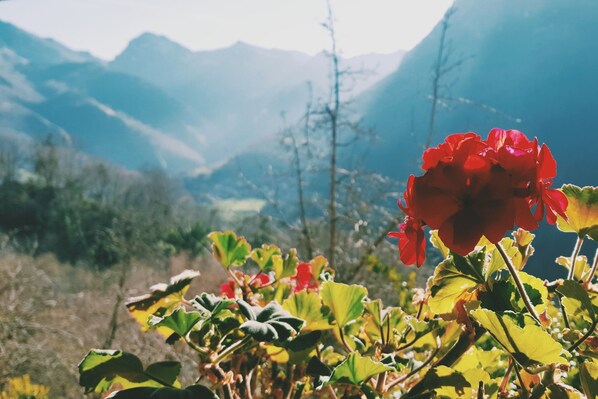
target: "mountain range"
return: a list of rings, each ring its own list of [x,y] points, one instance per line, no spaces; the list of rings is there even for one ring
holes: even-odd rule
[[[52,136],[59,143],[73,146],[89,154],[132,169],[148,166],[160,166],[174,173],[185,173],[224,162],[264,136],[273,134],[284,127],[285,118],[293,119],[300,115],[311,96],[325,96],[328,62],[324,53],[311,56],[299,52],[265,49],[243,43],[237,43],[225,49],[194,52],[162,36],[146,33],[131,41],[125,50],[109,63],[85,53],[73,51],[52,40],[39,38],[5,22],[0,22],[0,128],[4,134],[25,134],[36,139]],[[354,69],[366,69],[376,71],[353,89],[360,92],[397,68],[404,52],[388,55],[373,54],[344,60]]]

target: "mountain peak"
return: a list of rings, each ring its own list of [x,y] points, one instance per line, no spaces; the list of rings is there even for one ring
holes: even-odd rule
[[[89,53],[73,51],[67,48],[54,40],[50,39],[41,38],[33,34],[29,33],[14,25],[5,21],[0,20],[0,47],[5,47],[10,49],[18,55],[30,61],[48,64],[67,62],[83,62],[96,61]]]
[[[149,53],[158,54],[161,56],[176,57],[185,56],[191,53],[189,49],[170,39],[165,36],[149,32],[145,32],[130,41],[126,49],[121,54],[116,57],[117,59],[129,55],[138,56],[136,55]]]

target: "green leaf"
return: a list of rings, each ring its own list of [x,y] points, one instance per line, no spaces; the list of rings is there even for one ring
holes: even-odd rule
[[[439,236],[438,231],[439,230],[432,230],[430,233],[430,243],[441,252],[443,258],[447,258],[449,256],[450,252],[450,251],[442,241]]]
[[[522,283],[523,283],[525,290],[529,297],[537,312],[540,313],[545,312],[548,301],[548,291],[542,280],[524,272],[519,272],[518,274]],[[525,305],[517,289],[513,289],[513,302],[517,304],[518,308],[521,310],[525,310]]]
[[[408,326],[405,314],[400,307],[388,307],[382,310],[382,302],[379,300],[365,302],[366,309],[369,315],[365,327],[365,331],[372,340],[381,340],[383,344],[392,344],[396,343],[396,338],[397,332],[402,331]]]
[[[461,372],[460,373],[467,382],[469,386],[464,386],[463,382],[456,370],[451,372],[450,369],[446,369],[442,370],[436,369],[436,373],[447,373],[444,377],[448,377],[448,384],[434,389],[435,394],[440,398],[447,398],[456,399],[477,397],[477,392],[480,382],[486,387],[494,384],[497,391],[498,389],[498,384],[493,381],[488,373],[481,369],[472,368]],[[489,390],[486,388],[485,393],[489,395]]]
[[[561,301],[566,310],[567,314],[569,318],[575,317],[582,318],[589,323],[593,323],[597,316],[598,310],[593,304],[586,289],[580,284],[571,280],[565,280],[562,285],[555,290],[562,295]]]
[[[257,314],[259,311],[259,307],[255,307],[250,305],[245,301],[240,299],[236,301],[239,307],[239,309],[241,313],[246,319],[251,320],[256,320],[257,316]]]
[[[284,301],[282,305],[284,309],[294,316],[304,320],[306,323],[303,329],[305,331],[324,330],[332,328],[328,319],[328,312],[325,312],[319,296],[314,292],[302,291],[292,295]]]
[[[324,384],[327,385],[338,383],[350,384],[358,386],[361,385],[372,377],[386,371],[390,371],[395,370],[391,367],[379,362],[374,361],[369,357],[362,357],[358,352],[353,352],[342,362],[334,368],[329,380]]]
[[[410,390],[404,397],[406,399],[413,397],[438,397],[454,399],[470,397],[471,388],[471,383],[467,380],[463,374],[448,367],[444,366],[439,366],[429,370],[424,377],[422,381],[415,386],[415,388]],[[430,395],[422,395],[427,393]]]
[[[574,185],[563,185],[561,190],[567,198],[568,202],[566,213],[567,217],[566,221],[558,215],[557,220],[557,226],[561,231],[577,233],[579,237],[589,236],[593,240],[598,241],[598,187],[587,186],[582,188]]]
[[[270,302],[267,306],[262,309],[259,313],[255,314],[255,318],[247,321],[238,328],[259,342],[272,342],[276,341],[283,342],[288,340],[289,338],[298,334],[304,324],[303,320],[293,316],[285,310],[276,302]],[[237,301],[241,305],[242,301]]]
[[[257,264],[261,272],[267,272],[273,270],[275,263],[273,257],[276,255],[280,256],[281,252],[279,248],[274,245],[265,244],[260,248],[256,248],[252,250],[250,256],[253,261]]]
[[[589,276],[591,266],[588,262],[586,255],[581,255],[576,257],[574,276],[577,281],[586,281]],[[570,270],[571,261],[571,257],[560,256],[556,259],[556,263],[562,266],[568,270]]]
[[[582,387],[583,391],[588,398],[594,398],[598,397],[598,362],[594,361],[587,361],[580,364],[579,373]]]
[[[155,316],[150,319],[149,324],[152,328],[165,327],[169,328],[181,337],[185,337],[189,332],[199,321],[202,317],[199,312],[187,312],[183,309],[178,309],[168,315],[163,317],[159,317]]]
[[[301,334],[289,341],[284,344],[285,349],[290,350],[294,352],[301,352],[314,347],[318,344],[320,339],[322,335],[322,331],[317,330]]]
[[[523,229],[519,229],[512,233],[513,239],[505,237],[500,242],[508,256],[517,270],[522,270],[525,265],[534,252],[534,248],[531,244],[535,236],[535,235]],[[503,259],[495,245],[488,245],[488,251],[491,251],[491,258],[486,269],[485,276],[487,280],[491,277],[493,273],[499,270],[505,269],[506,265]]]
[[[206,318],[217,317],[222,310],[226,309],[235,302],[233,299],[225,298],[209,293],[203,293],[200,295],[195,297],[192,301],[191,305],[201,313]]]
[[[322,284],[320,291],[320,295],[324,304],[329,308],[337,323],[340,328],[344,328],[345,326],[361,316],[364,310],[364,305],[363,300],[367,295],[367,288],[357,285],[348,285],[340,283],[336,283],[331,281],[327,281]]]
[[[516,315],[511,312],[505,312],[501,314],[485,309],[479,308],[470,312],[475,320],[493,336],[507,352],[509,352],[518,363],[525,367],[529,367],[538,363],[549,364],[557,363],[562,364],[566,364],[566,360],[560,355],[563,351],[563,347],[529,317],[520,317],[520,320],[516,320]],[[524,325],[519,325],[518,321]]]
[[[274,265],[273,268],[275,274],[275,278],[279,280],[286,277],[290,277],[296,275],[297,267],[299,261],[297,257],[297,252],[295,248],[291,248],[288,253],[284,258],[280,255],[276,255],[272,256]]]
[[[190,284],[195,277],[199,276],[199,272],[191,270],[186,270],[176,276],[172,277],[169,284],[156,284],[150,288],[151,293],[146,295],[130,298],[124,303],[131,314],[137,321],[144,332],[153,326],[148,323],[151,317],[155,315],[162,316],[180,306],[184,295],[188,289]],[[162,327],[158,328],[158,332],[166,337],[172,334],[172,329]]]
[[[78,366],[80,375],[79,384],[85,388],[85,393],[95,392],[100,393],[108,391],[113,384],[117,382],[125,388],[142,386],[153,387],[174,386],[181,367],[179,362],[163,362],[152,364],[145,371],[140,360],[133,354],[116,350],[100,350],[96,349],[89,352]]]
[[[249,320],[241,325],[239,328],[254,339],[259,342],[270,342],[278,340],[279,336],[275,328],[271,324],[258,322],[253,320]]]
[[[469,300],[469,295],[475,292],[477,288],[485,284],[483,269],[485,257],[485,251],[483,248],[472,253],[465,257],[453,253],[446,259],[437,266],[433,279],[431,280],[430,287],[431,296],[428,302],[431,311],[437,314],[442,314],[451,313],[456,303],[461,299]]]
[[[106,399],[219,399],[217,395],[208,388],[201,385],[193,385],[185,389],[167,388],[150,388],[144,387],[128,389],[115,392],[108,396]]]
[[[251,250],[251,247],[244,237],[237,237],[235,233],[231,231],[224,232],[211,232],[208,236],[212,242],[212,251],[215,258],[227,269],[232,266],[240,266],[244,264]]]

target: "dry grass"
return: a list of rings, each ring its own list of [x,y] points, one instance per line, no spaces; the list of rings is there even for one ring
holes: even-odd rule
[[[77,364],[90,348],[102,347],[110,333],[110,322],[118,296],[120,271],[118,267],[100,272],[81,266],[75,267],[59,263],[51,256],[33,258],[2,249],[0,253],[0,385],[8,378],[30,373],[33,382],[50,386],[50,398],[84,398],[82,389],[78,384]],[[203,272],[188,292],[193,294],[205,291],[213,292],[226,277],[220,266],[216,265],[210,255],[194,261],[180,256],[172,259],[168,265],[150,266],[134,263],[129,268],[123,294],[124,298],[146,293],[151,285],[160,282],[167,282],[170,277],[186,268],[192,268]],[[161,360],[180,360],[183,364],[183,384],[193,383],[195,357],[184,345],[169,347],[154,333],[142,333],[121,302],[118,306],[118,322],[115,336],[111,346],[137,354],[145,364]]]

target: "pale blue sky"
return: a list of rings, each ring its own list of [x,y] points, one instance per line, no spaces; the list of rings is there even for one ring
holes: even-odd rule
[[[326,0],[9,0],[0,2],[0,18],[43,37],[51,37],[76,50],[86,50],[103,59],[110,60],[125,48],[129,40],[147,31],[164,35],[194,50],[209,49],[225,47],[239,40],[262,47],[296,50],[312,54],[319,52],[328,45],[324,31],[319,25],[326,15]],[[453,0],[332,0],[336,16],[338,41],[344,55],[351,56],[373,52],[388,53],[401,49],[408,50],[415,46],[433,27],[451,4]]]

